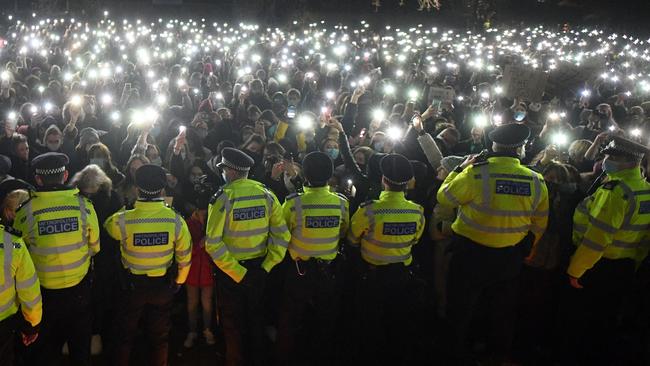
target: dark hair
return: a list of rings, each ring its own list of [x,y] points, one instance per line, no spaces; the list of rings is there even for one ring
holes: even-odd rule
[[[64,183],[65,172],[49,175],[38,175],[41,179],[44,187],[45,186],[52,186],[59,185]]]

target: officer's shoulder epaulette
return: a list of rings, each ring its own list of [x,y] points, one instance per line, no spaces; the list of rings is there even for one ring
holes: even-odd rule
[[[365,207],[373,203],[375,201],[373,200],[368,200],[364,202],[359,205],[359,207]]]
[[[487,160],[484,160],[480,161],[472,163],[472,167],[480,166],[484,165],[488,165],[489,163],[489,161]]]
[[[216,201],[224,192],[223,188],[220,188],[211,198],[209,203],[212,204],[214,204]]]
[[[289,201],[289,200],[293,199],[302,195],[302,193],[298,192],[294,192],[296,193],[292,193],[287,196],[286,195],[285,201]]]
[[[4,225],[0,225],[1,226],[3,227],[4,231],[12,235],[20,238],[21,236],[22,238],[22,233],[18,230],[10,226]]]
[[[613,190],[619,183],[619,181],[618,180],[615,180],[607,182],[602,185],[602,188],[608,190]]]
[[[335,194],[340,198],[345,199],[343,200],[348,201],[348,198],[344,195],[343,194],[338,192],[334,192],[334,194]]]

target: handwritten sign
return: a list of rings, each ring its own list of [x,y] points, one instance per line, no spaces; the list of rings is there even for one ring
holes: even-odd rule
[[[520,97],[528,101],[536,102],[541,100],[547,81],[547,76],[544,72],[525,67],[508,65],[504,70],[502,82],[507,97],[513,99],[516,97]]]
[[[441,101],[444,104],[451,104],[455,96],[455,90],[450,88],[438,87],[433,87],[429,89],[429,93],[428,97],[431,104],[433,100]]]

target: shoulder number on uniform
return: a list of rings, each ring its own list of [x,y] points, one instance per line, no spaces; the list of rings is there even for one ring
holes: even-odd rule
[[[650,212],[650,201],[643,201],[641,202],[640,203],[638,213],[641,214],[649,214]]]
[[[498,194],[514,195],[521,196],[531,196],[531,187],[530,183],[526,182],[513,181],[509,180],[496,180],[496,188],[495,193]]]

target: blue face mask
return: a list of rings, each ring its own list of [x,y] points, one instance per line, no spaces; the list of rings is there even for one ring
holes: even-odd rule
[[[339,149],[335,148],[329,148],[325,150],[327,154],[332,160],[336,160],[339,154]]]
[[[523,121],[526,116],[526,113],[521,111],[518,111],[514,113],[514,119],[519,122]]]
[[[607,159],[603,161],[602,168],[607,174],[610,174],[615,173],[621,170],[620,163],[610,160],[611,159]]]

